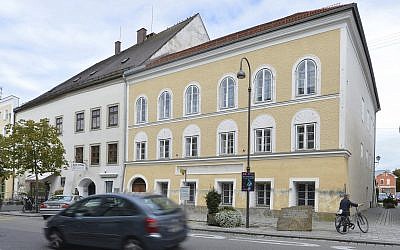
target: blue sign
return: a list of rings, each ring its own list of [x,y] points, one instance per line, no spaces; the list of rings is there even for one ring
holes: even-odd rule
[[[242,191],[254,191],[255,187],[255,173],[253,172],[242,172]]]

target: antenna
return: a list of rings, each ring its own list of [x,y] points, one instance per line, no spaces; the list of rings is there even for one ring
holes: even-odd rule
[[[154,32],[152,31],[153,23],[153,4],[151,7],[151,24],[150,33]]]

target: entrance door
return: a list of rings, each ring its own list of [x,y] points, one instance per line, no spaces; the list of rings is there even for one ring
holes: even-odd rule
[[[88,195],[92,195],[96,194],[96,187],[94,182],[91,182],[88,186]]]
[[[140,178],[136,178],[134,182],[132,184],[132,192],[145,192],[146,190],[146,185],[144,180]]]

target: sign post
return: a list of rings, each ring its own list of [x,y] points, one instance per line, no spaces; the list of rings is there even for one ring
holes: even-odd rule
[[[255,172],[242,172],[242,191],[254,191],[255,187]]]

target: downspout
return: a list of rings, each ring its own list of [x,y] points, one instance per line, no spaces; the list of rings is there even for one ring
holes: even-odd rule
[[[15,184],[15,169],[13,166],[12,182],[11,199],[14,200]],[[16,117],[16,113],[17,112],[13,111],[13,120],[12,122],[13,126],[15,125]]]
[[[376,124],[376,113],[378,112],[375,112],[374,127],[375,128],[374,135],[374,150],[373,167],[372,185],[373,190],[372,191],[372,196],[371,207],[375,207],[377,204],[376,205],[377,199],[376,189],[375,185],[376,185],[375,179],[376,165],[376,131],[377,133]]]
[[[127,104],[128,103],[127,99],[128,97],[127,96],[128,84],[126,78],[125,73],[123,73],[122,76],[124,83],[124,112],[123,139],[123,146],[124,144],[123,151],[123,168],[122,175],[121,188],[121,192],[124,192],[124,186],[125,176],[127,157],[127,134],[128,136],[127,129],[128,125],[127,127],[128,122],[127,117],[127,113],[128,109]]]

